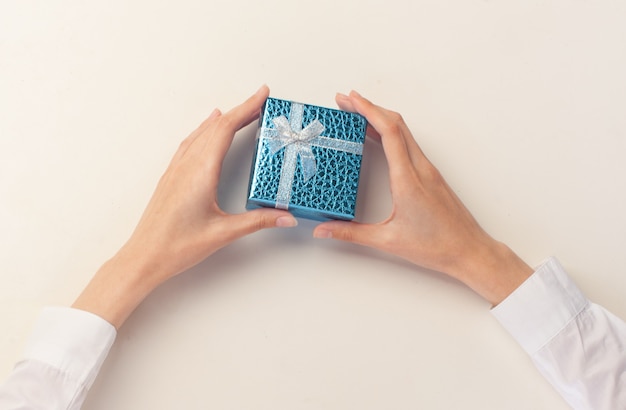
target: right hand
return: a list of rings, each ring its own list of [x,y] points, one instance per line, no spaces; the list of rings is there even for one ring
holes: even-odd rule
[[[182,142],[158,184],[137,226],[127,243],[108,261],[102,266],[72,306],[93,313],[119,328],[140,302],[161,283],[197,264],[219,249],[244,236],[265,228],[296,226],[297,221],[288,211],[266,208],[258,209],[238,214],[230,214],[222,210],[218,204],[217,191],[223,160],[237,131],[258,118],[262,107],[269,94],[269,89],[264,85],[253,95],[241,104],[223,114],[217,109],[194,131]]]
[[[369,136],[380,140],[389,166],[390,184],[393,206],[390,216],[384,221],[374,224],[362,224],[354,222],[331,221],[317,225],[313,235],[318,238],[333,238],[375,248],[402,257],[417,265],[447,274],[465,283],[493,304],[497,304],[522,283],[532,273],[532,269],[507,247],[494,239],[484,231],[419,147],[401,116],[396,113],[375,105],[352,90],[349,96],[338,94],[336,100],[341,109],[360,113],[369,121]]]

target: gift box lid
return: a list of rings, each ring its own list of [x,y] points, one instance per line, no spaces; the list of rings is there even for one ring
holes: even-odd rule
[[[269,97],[265,103],[261,114],[257,136],[257,145],[251,169],[247,209],[261,206],[287,209],[296,216],[318,220],[338,219],[349,220],[354,218],[366,124],[365,118],[361,115],[340,110],[278,99]]]

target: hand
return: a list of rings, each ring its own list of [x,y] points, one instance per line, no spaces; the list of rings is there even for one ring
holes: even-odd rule
[[[393,204],[391,215],[384,221],[374,224],[335,221],[322,223],[313,231],[316,238],[333,238],[372,247],[402,257],[417,265],[445,273],[465,283],[493,304],[497,304],[515,289],[532,273],[532,269],[503,244],[490,237],[480,226],[419,147],[401,116],[396,113],[377,106],[353,91],[349,96],[338,94],[336,100],[341,109],[360,113],[368,119],[370,136],[381,141],[389,166],[390,185]]]
[[[128,241],[113,258],[103,265],[73,306],[77,308],[93,312],[119,327],[139,303],[157,286],[173,276],[192,267],[222,247],[243,236],[264,228],[296,226],[297,222],[293,216],[286,211],[264,208],[235,215],[226,213],[220,209],[217,199],[217,189],[223,160],[236,132],[258,118],[260,110],[270,91],[264,86],[246,101],[225,114],[216,109],[193,133],[182,142],[161,179],[134,232]]]

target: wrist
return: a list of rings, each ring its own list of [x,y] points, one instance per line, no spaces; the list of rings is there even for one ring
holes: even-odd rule
[[[130,252],[124,247],[114,256],[102,265],[71,307],[93,313],[101,317],[119,329],[132,312],[161,282],[155,274],[150,263],[146,263],[140,258],[136,258],[134,253]]]
[[[505,244],[490,238],[467,259],[457,277],[481,296],[495,306],[507,297],[525,281],[533,273],[533,269],[527,264]]]

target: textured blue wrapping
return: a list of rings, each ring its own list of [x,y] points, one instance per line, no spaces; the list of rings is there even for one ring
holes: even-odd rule
[[[312,151],[315,157],[316,169],[314,176],[307,181],[304,180],[300,157],[298,159],[287,209],[296,216],[321,221],[331,219],[350,220],[354,218],[362,155],[334,149],[312,146]],[[272,155],[267,139],[262,138],[264,129],[274,129],[273,119],[283,116],[289,119],[293,102],[273,98],[268,98],[263,108],[259,122],[259,129],[256,148],[251,170],[248,198],[246,207],[250,209],[260,207],[276,207],[276,201],[285,153],[285,147]],[[333,109],[304,104],[302,128],[317,119],[325,128],[321,136],[362,144],[365,138],[366,120],[361,115]]]

